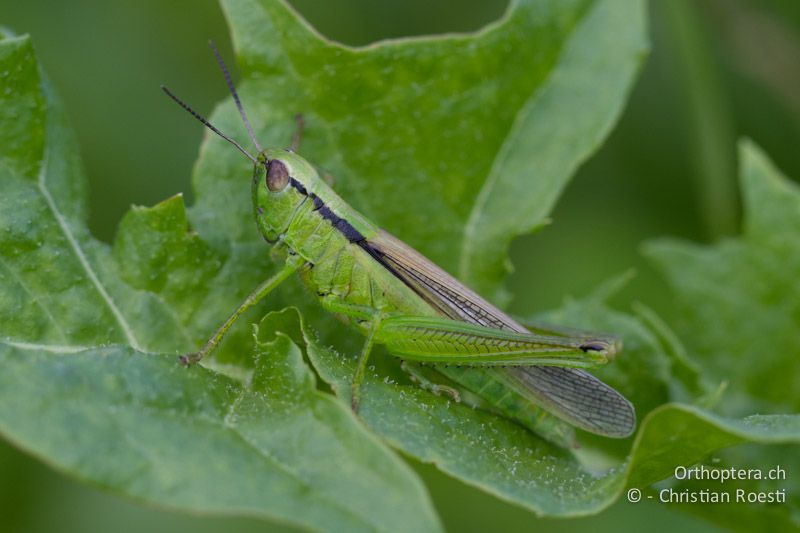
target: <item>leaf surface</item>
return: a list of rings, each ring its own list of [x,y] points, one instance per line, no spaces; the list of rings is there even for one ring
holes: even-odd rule
[[[294,283],[280,288],[270,302],[241,321],[206,368],[180,369],[173,355],[195,349],[274,266],[253,223],[249,195],[251,168],[234,149],[213,136],[205,141],[193,176],[199,202],[187,212],[180,196],[127,213],[111,248],[93,239],[86,229],[85,181],[60,106],[40,74],[28,38],[8,37],[0,45],[1,82],[0,195],[0,433],[45,461],[80,478],[150,502],[181,509],[262,516],[314,529],[440,529],[423,484],[383,441],[470,484],[543,515],[572,516],[598,512],[617,500],[627,486],[643,487],[671,476],[676,465],[691,465],[722,448],[745,442],[788,445],[799,441],[797,415],[744,416],[761,409],[796,411],[797,396],[759,389],[756,381],[771,375],[743,363],[765,357],[781,372],[783,391],[794,385],[797,355],[788,331],[797,325],[796,301],[782,291],[797,275],[796,191],[747,148],[748,227],[743,238],[710,250],[671,244],[691,282],[675,285],[698,314],[694,323],[719,318],[722,326],[701,330],[686,326],[686,349],[652,311],[622,313],[607,307],[608,286],[544,316],[550,322],[620,334],[627,351],[597,374],[634,400],[641,422],[635,439],[619,442],[582,435],[583,452],[557,449],[507,420],[436,397],[405,382],[393,361],[378,355],[365,383],[360,421],[349,412],[349,386],[360,339],[326,317]],[[388,41],[357,49],[326,41],[278,0],[224,0],[243,74],[241,94],[263,146],[288,145],[296,111],[306,113],[307,130],[300,152],[335,178],[337,191],[353,205],[495,300],[500,300],[506,250],[511,238],[541,224],[576,166],[599,144],[617,117],[646,46],[643,4],[608,1],[515,1],[504,18],[475,34]],[[715,399],[704,365],[723,379],[727,354],[741,354],[724,417],[701,408]],[[212,115],[214,123],[240,140],[247,137],[229,100]],[[277,309],[290,302],[303,310],[269,314],[255,336],[247,324],[269,307]],[[766,353],[751,342],[761,327],[773,334]],[[722,333],[754,317],[749,336]],[[302,355],[340,398],[321,390]],[[788,523],[793,503],[777,511],[776,523]],[[708,272],[717,272],[729,291],[709,282]],[[598,463],[595,451],[612,459]]]
[[[780,173],[763,152],[749,140],[739,144],[740,180],[744,210],[744,221],[741,236],[724,239],[715,245],[699,245],[666,238],[648,243],[645,252],[665,274],[677,297],[680,318],[677,322],[677,331],[698,363],[702,364],[708,379],[726,383],[727,387],[716,407],[729,416],[741,416],[753,413],[788,413],[774,416],[764,428],[766,433],[783,434],[795,427],[800,401],[800,286],[797,282],[800,277],[800,188]],[[762,508],[752,505],[738,509],[729,516],[700,509],[691,509],[730,527],[741,528],[753,527],[800,528],[800,482],[790,474],[781,482],[758,481],[747,484],[747,490],[787,490],[786,504]],[[742,468],[768,469],[780,466],[788,472],[800,470],[796,446],[770,450],[762,447],[737,449],[723,455],[724,464]],[[715,488],[707,482],[694,488]]]
[[[237,369],[238,380],[198,366],[189,370],[179,366],[173,352],[190,348],[205,333],[191,327],[201,306],[210,302],[207,286],[225,274],[225,261],[187,229],[182,199],[177,196],[151,209],[134,209],[122,224],[114,250],[90,237],[85,227],[85,190],[73,143],[58,103],[39,74],[29,38],[12,36],[0,42],[0,71],[5,71],[3,113],[17,118],[20,135],[0,147],[0,176],[4,193],[0,198],[0,284],[0,430],[4,437],[48,463],[83,480],[160,506],[191,511],[260,516],[313,529],[438,531],[441,527],[423,485],[408,466],[359,423],[346,406],[316,389],[315,379],[296,347],[285,336],[268,343],[251,339],[250,369]]]

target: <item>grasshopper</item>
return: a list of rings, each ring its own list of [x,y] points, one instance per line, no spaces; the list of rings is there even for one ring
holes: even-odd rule
[[[197,352],[180,357],[182,364],[193,365],[215,349],[227,331],[240,316],[296,272],[325,308],[366,337],[352,381],[351,402],[354,411],[359,412],[360,388],[372,349],[377,343],[402,360],[401,367],[423,388],[500,414],[561,445],[574,445],[574,426],[599,435],[618,438],[629,436],[635,428],[635,410],[626,397],[582,369],[604,363],[621,350],[621,343],[613,337],[547,327],[524,327],[405,243],[386,232],[341,199],[308,161],[296,153],[302,128],[300,119],[290,149],[261,148],[224,62],[214,45],[210,44],[258,156],[254,156],[162,85],[165,93],[209,129],[235,147],[253,163],[252,202],[257,227],[267,242],[282,246],[284,261],[279,271],[256,288]]]

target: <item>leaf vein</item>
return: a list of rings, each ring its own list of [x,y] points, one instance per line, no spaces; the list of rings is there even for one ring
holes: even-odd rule
[[[70,229],[65,218],[58,208],[46,185],[48,154],[47,149],[43,157],[37,180],[37,185],[49,208],[67,240],[76,257],[92,283],[101,297],[105,302],[121,328],[130,346],[138,351],[144,351],[138,341],[131,327],[94,271],[80,245]]]

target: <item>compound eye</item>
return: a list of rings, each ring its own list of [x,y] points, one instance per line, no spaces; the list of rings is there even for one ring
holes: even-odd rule
[[[269,162],[267,166],[267,172],[266,181],[268,189],[273,192],[278,192],[283,190],[289,182],[289,173],[285,164],[281,160],[275,159]]]

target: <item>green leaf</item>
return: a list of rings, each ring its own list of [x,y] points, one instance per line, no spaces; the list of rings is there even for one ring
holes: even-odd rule
[[[39,73],[28,37],[12,37],[0,42],[4,120],[19,120],[12,132],[20,135],[0,147],[0,176],[4,193],[0,198],[0,369],[0,431],[4,437],[48,463],[83,480],[158,505],[183,510],[261,516],[314,529],[435,531],[441,529],[424,487],[411,469],[359,423],[348,407],[316,389],[315,378],[288,338],[255,342],[253,370],[237,369],[240,380],[198,367],[188,371],[178,365],[173,351],[190,347],[210,330],[202,327],[204,306],[213,305],[214,292],[206,288],[236,271],[195,235],[188,233],[182,199],[177,196],[151,209],[134,209],[123,223],[113,252],[89,236],[85,224],[85,193],[73,143],[59,107]]]
[[[39,73],[27,38],[8,38],[0,44],[2,117],[0,224],[0,433],[51,464],[80,478],[160,505],[206,512],[253,514],[317,529],[439,529],[425,489],[411,471],[373,435],[467,483],[544,515],[573,516],[598,512],[617,500],[627,485],[644,486],[670,476],[676,465],[692,465],[716,450],[742,442],[795,443],[799,440],[796,415],[727,419],[676,401],[706,403],[710,391],[682,346],[654,313],[642,308],[634,316],[608,308],[608,287],[546,316],[554,322],[618,333],[627,345],[623,356],[597,373],[634,400],[642,423],[633,443],[582,436],[582,451],[558,449],[505,419],[444,400],[399,380],[393,361],[377,358],[365,381],[360,423],[346,407],[358,337],[325,317],[294,284],[282,287],[270,307],[292,302],[304,311],[272,314],[260,325],[256,340],[243,319],[206,368],[178,369],[173,354],[194,349],[273,267],[251,218],[249,163],[220,139],[207,138],[193,176],[199,202],[187,213],[180,197],[127,213],[112,248],[93,240],[86,230],[85,184],[62,112]],[[485,293],[498,297],[509,239],[540,224],[576,166],[596,147],[617,116],[645,47],[643,4],[608,1],[515,1],[503,19],[476,34],[390,41],[356,49],[325,41],[279,0],[225,0],[244,76],[240,91],[263,145],[287,145],[296,112],[304,111],[308,125],[301,152],[334,176],[341,196],[453,272],[457,270]],[[212,116],[218,127],[240,139],[247,138],[230,100]],[[302,351],[341,398],[319,390]],[[780,233],[774,247],[795,258],[791,232]],[[705,331],[687,345],[705,361]],[[757,240],[771,241],[775,228],[763,221]],[[304,320],[323,333],[319,342]],[[741,307],[739,318],[751,316],[752,309]]]
[[[717,378],[727,380],[734,395],[725,405],[728,413],[741,412],[742,406],[749,407],[754,400],[764,409],[797,412],[800,408],[800,345],[797,341],[800,328],[800,220],[800,188],[777,171],[758,148],[746,141],[740,145],[741,179],[745,217],[742,237],[726,239],[713,246],[701,246],[673,240],[657,241],[646,247],[646,251],[664,271],[678,296],[680,305],[679,331],[685,342]]]
[[[736,416],[757,412],[796,413],[800,407],[800,346],[797,341],[800,328],[800,287],[797,282],[800,275],[800,188],[780,174],[758,147],[744,140],[739,147],[741,172],[740,181],[745,211],[744,227],[741,237],[725,239],[714,245],[698,245],[672,240],[651,242],[644,250],[665,273],[677,296],[680,319],[676,322],[681,337],[711,379],[727,382],[728,386],[718,404],[719,411]],[[787,503],[761,512],[755,507],[739,510],[730,518],[699,509],[692,509],[724,524],[744,529],[746,524],[768,519],[784,527],[800,527],[800,500],[797,496],[800,484],[790,475],[783,484],[790,496]],[[723,454],[724,463],[740,468],[759,468],[781,466],[790,472],[800,469],[796,447],[783,453],[756,448]],[[796,430],[796,415],[774,416],[767,432],[774,435]]]
[[[579,516],[599,512],[620,497],[626,487],[643,488],[672,475],[676,466],[697,463],[716,450],[744,442],[756,442],[768,444],[800,443],[800,415],[751,416],[741,420],[726,419],[689,405],[663,403],[664,394],[662,390],[660,405],[645,417],[625,463],[609,468],[599,468],[577,459],[573,453],[555,447],[508,421],[428,393],[409,383],[399,383],[373,370],[368,372],[363,385],[360,415],[371,428],[405,453],[434,464],[444,472],[506,500],[526,507],[538,514],[557,516]],[[262,333],[288,332],[306,352],[323,379],[347,397],[356,360],[321,345],[302,320],[301,315],[294,309],[268,315],[261,325]],[[640,388],[624,379],[643,375],[647,368],[640,368],[636,374],[629,369],[645,363],[648,355],[658,351],[658,340],[635,318],[601,309],[596,299],[574,309],[596,308],[608,322],[617,324],[625,339],[632,341],[626,356],[634,360],[626,370],[617,372],[618,380],[610,372],[605,379],[627,392],[631,390],[638,406],[648,406],[647,395],[655,396],[650,383]],[[560,313],[573,319],[584,310],[576,314],[568,308]]]
[[[321,530],[438,530],[437,522],[420,482],[410,475],[403,464],[360,427],[345,405],[315,390],[313,378],[295,346],[283,336],[274,342],[258,344],[257,355],[268,364],[259,365],[250,387],[202,368],[189,372],[175,364],[175,357],[142,353],[120,346],[88,349],[73,353],[55,352],[53,348],[9,342],[0,343],[0,392],[0,427],[8,439],[51,464],[81,479],[148,502],[178,510],[259,516]]]
[[[622,110],[639,65],[647,54],[646,11],[644,2],[630,2],[624,6],[618,3],[599,1],[590,6],[560,50],[558,58],[547,77],[523,105],[494,160],[488,176],[472,206],[460,249],[459,277],[483,295],[496,295],[494,299],[504,301],[509,297],[497,289],[509,270],[507,251],[513,238],[543,225],[565,186],[580,164],[596,150],[615,123]]]
[[[351,204],[452,273],[457,273],[487,296],[493,296],[505,277],[506,250],[511,239],[541,224],[576,167],[598,147],[621,111],[646,48],[644,1],[622,3],[611,0],[515,0],[501,20],[474,34],[383,41],[364,48],[351,48],[323,39],[283,3],[275,0],[223,0],[242,71],[241,95],[263,145],[287,146],[292,132],[294,113],[304,112],[307,130],[300,150],[304,156],[334,177],[337,192]],[[228,209],[230,205],[247,205],[249,192],[242,184],[248,165],[221,140],[212,138],[204,147],[195,176],[198,201],[191,218],[204,236],[260,243],[248,212]],[[222,129],[247,138],[240,120],[229,102],[214,117]]]

